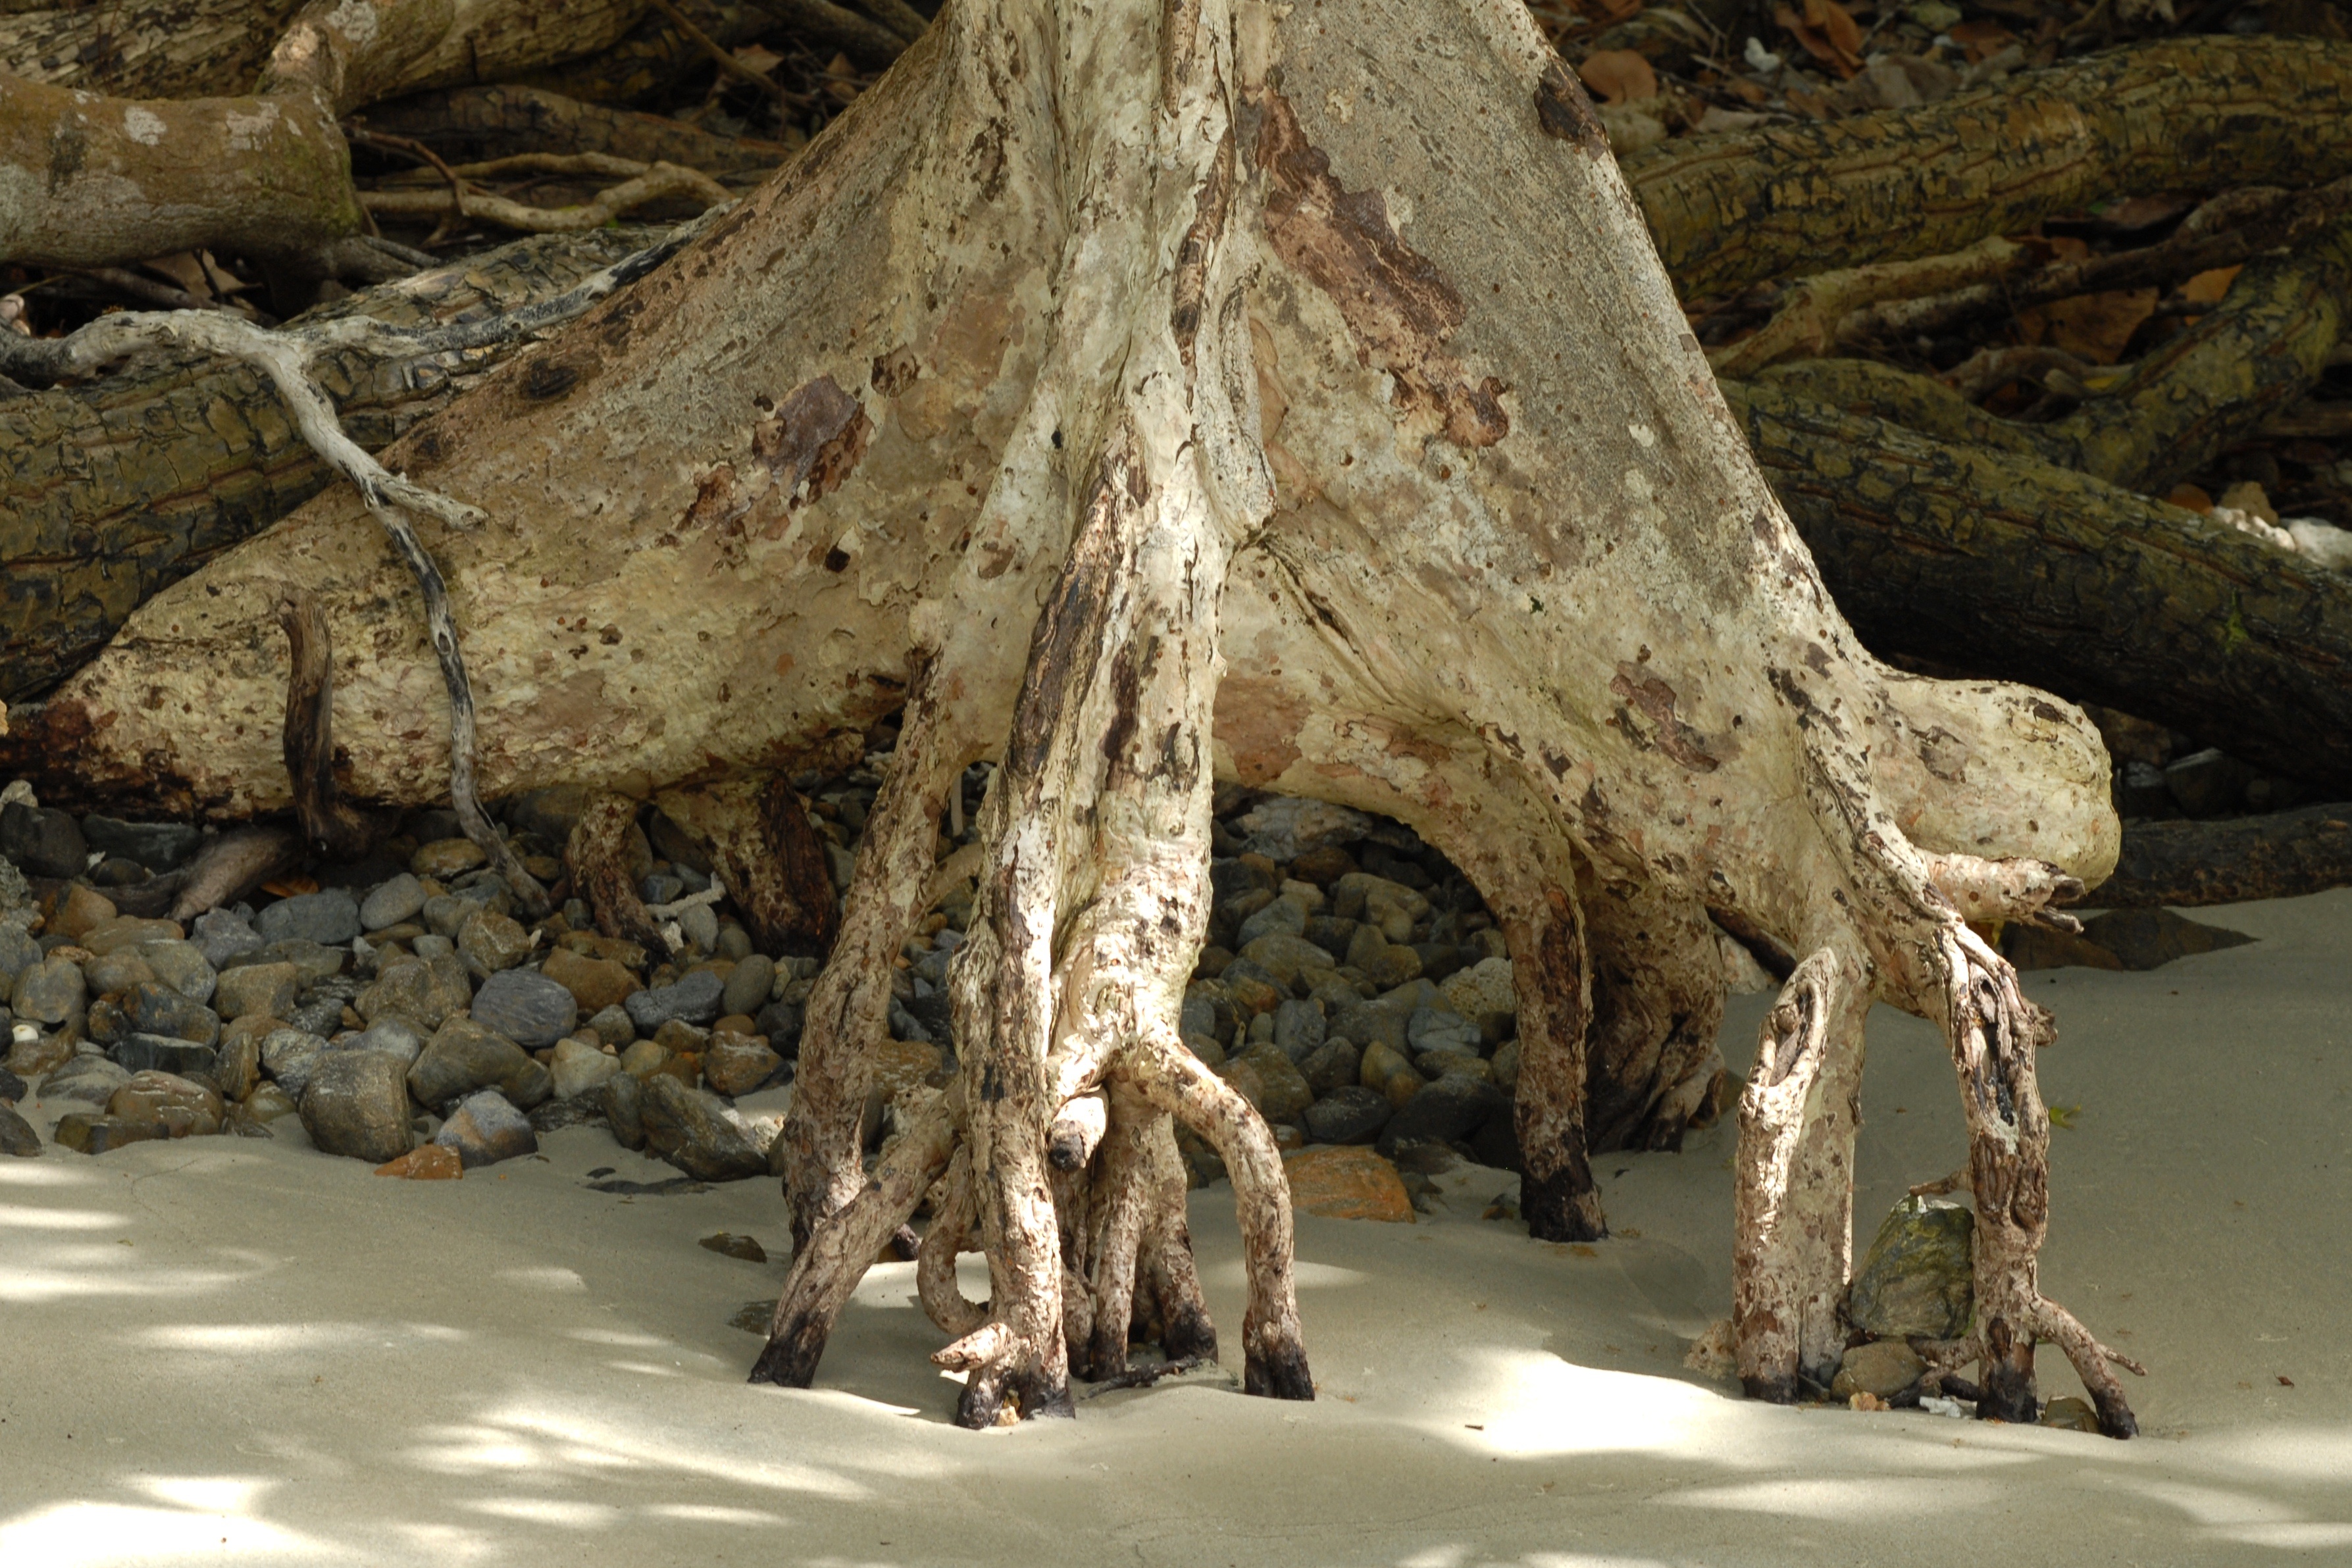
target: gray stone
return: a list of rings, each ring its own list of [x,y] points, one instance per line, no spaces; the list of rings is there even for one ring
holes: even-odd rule
[[[1361,1053],[1354,1044],[1342,1037],[1331,1037],[1298,1062],[1301,1075],[1318,1096],[1329,1093],[1343,1086],[1357,1085],[1360,1081]]]
[[[470,1018],[452,1018],[439,1028],[407,1073],[410,1089],[420,1104],[437,1110],[483,1088],[497,1088],[514,1104],[527,1108],[549,1099],[552,1083],[548,1071],[513,1042]]]
[[[158,977],[153,969],[135,949],[124,949],[110,954],[95,956],[82,966],[87,988],[92,994],[102,997],[126,992],[138,984],[155,981]]]
[[[1475,1023],[1487,1041],[1499,1041],[1515,1030],[1517,1004],[1510,959],[1488,958],[1447,977],[1439,988],[1445,1005],[1455,1013]]]
[[[598,1094],[598,1102],[615,1139],[625,1148],[637,1149],[646,1144],[643,1111],[645,1101],[644,1085],[640,1080],[625,1072],[619,1072],[606,1080]]]
[[[121,998],[121,1011],[131,1030],[211,1045],[218,1042],[221,1019],[213,1009],[190,999],[172,987],[151,980],[135,986]]]
[[[38,1156],[42,1152],[41,1141],[37,1133],[16,1110],[7,1105],[0,1104],[0,1155],[20,1157]]]
[[[195,1002],[212,1003],[217,985],[217,972],[198,946],[180,939],[159,939],[139,943],[133,950],[151,967],[153,977]]]
[[[1520,1068],[1520,1042],[1514,1038],[1496,1049],[1491,1061],[1495,1081],[1507,1095],[1515,1095]]]
[[[1313,1001],[1293,999],[1283,1001],[1272,1016],[1272,1039],[1294,1062],[1303,1062],[1324,1043],[1327,1033],[1327,1024],[1322,1009]]]
[[[542,1135],[572,1127],[593,1124],[607,1124],[599,1094],[591,1093],[583,1096],[551,1099],[531,1109],[526,1119],[532,1129]]]
[[[767,1039],[771,1046],[784,1061],[795,1061],[804,1023],[804,1008],[800,1002],[771,1001],[756,1012],[754,1032]]]
[[[414,955],[420,959],[456,956],[455,942],[448,936],[429,932],[415,938],[410,945]]]
[[[1428,917],[1432,908],[1425,895],[1397,882],[1368,873],[1358,872],[1342,876],[1329,889],[1332,901],[1331,915],[1362,920],[1373,918],[1366,912],[1376,902],[1392,905],[1415,922]]]
[[[1311,1141],[1328,1144],[1370,1144],[1394,1114],[1387,1097],[1361,1085],[1350,1084],[1337,1088],[1318,1100],[1305,1112],[1305,1126]]]
[[[716,913],[708,904],[697,904],[678,913],[677,919],[681,934],[695,952],[709,954],[716,951],[719,936],[719,926]]]
[[[534,1153],[538,1150],[538,1137],[530,1119],[496,1091],[483,1090],[467,1097],[455,1107],[433,1140],[437,1145],[457,1150],[464,1167],[469,1169]]]
[[[720,1016],[755,1016],[771,999],[775,971],[772,961],[757,954],[739,960],[728,976],[722,990]]]
[[[0,1000],[5,1000],[12,991],[16,978],[27,968],[40,961],[43,956],[37,942],[26,933],[23,925],[16,924],[0,924]]]
[[[552,847],[564,845],[584,806],[588,794],[587,786],[569,783],[535,790],[508,800],[502,808],[505,821],[517,832],[530,834]]]
[[[370,892],[360,906],[360,920],[362,929],[371,933],[404,923],[421,914],[427,898],[422,883],[414,873],[403,872]]]
[[[1360,841],[1371,831],[1374,821],[1361,812],[1323,801],[1297,797],[1270,797],[1261,800],[1232,821],[1234,830],[1244,836],[1244,850],[1285,863],[1316,849]]]
[[[225,968],[231,958],[242,954],[253,952],[266,945],[248,920],[227,909],[216,908],[197,915],[191,928],[192,940],[215,969]]]
[[[617,1048],[627,1045],[636,1038],[635,1025],[625,1009],[616,1003],[601,1009],[587,1019],[586,1026],[602,1042]]]
[[[685,885],[680,878],[669,873],[653,873],[641,879],[639,884],[639,895],[646,905],[663,905],[672,903],[685,893]]]
[[[1906,1197],[1891,1209],[1857,1270],[1848,1299],[1848,1316],[1862,1332],[1885,1338],[1920,1336],[1940,1339],[1960,1338],[1967,1331],[1973,1302],[1971,1247],[1973,1215],[1962,1205],[1929,1197]]]
[[[728,1181],[767,1174],[766,1150],[756,1143],[750,1131],[716,1099],[666,1073],[655,1073],[645,1084],[641,1116],[647,1150],[701,1181]]]
[[[578,1004],[570,990],[535,970],[508,969],[489,976],[476,992],[470,1007],[471,1017],[530,1051],[551,1046],[572,1031],[578,1019]]]
[[[461,926],[457,936],[457,949],[477,980],[512,968],[530,954],[532,944],[529,934],[521,925],[507,915],[482,909],[470,915]]]
[[[242,1029],[232,1027],[225,1030],[222,1042],[217,1051],[213,1075],[225,1098],[232,1103],[244,1101],[261,1080],[260,1045],[269,1031],[257,1027]],[[256,1026],[266,1020],[254,1019]]]
[[[288,1095],[299,1104],[327,1047],[325,1040],[314,1034],[290,1027],[274,1030],[261,1040],[260,1052],[263,1067]]]
[[[404,1019],[395,1016],[383,1019],[336,1045],[337,1050],[364,1051],[390,1056],[399,1062],[404,1073],[424,1051],[428,1037],[423,1030]]]
[[[270,943],[234,956],[220,967],[223,972],[251,964],[290,963],[295,967],[299,985],[306,988],[341,975],[353,956],[348,948],[329,946],[308,939],[291,938]]]
[[[264,907],[255,918],[254,927],[266,945],[295,937],[330,946],[347,944],[361,934],[359,905],[349,889],[332,888],[281,899]]]
[[[103,1056],[81,1053],[44,1078],[40,1083],[41,1099],[68,1099],[101,1106],[109,1103],[113,1093],[130,1080],[131,1071]]]
[[[19,1019],[30,1019],[52,1028],[81,1019],[88,995],[81,967],[68,958],[48,957],[29,966],[19,974],[10,998],[10,1007]]]
[[[375,982],[361,992],[353,1006],[370,1024],[387,1017],[400,1017],[423,1029],[431,1030],[468,1008],[473,988],[463,961],[447,952],[429,957],[416,957],[382,967]]]
[[[30,876],[65,879],[76,876],[85,869],[89,850],[81,831],[71,815],[62,810],[36,808],[13,801],[0,807],[0,853]]]
[[[637,991],[627,998],[624,1005],[639,1034],[650,1036],[662,1023],[676,1019],[706,1025],[718,1019],[725,985],[718,975],[709,970],[698,970],[688,975],[673,985]]]
[[[414,1144],[406,1084],[398,1061],[378,1052],[342,1051],[321,1054],[298,1098],[301,1121],[315,1145],[323,1152],[383,1164],[407,1153]]]
[[[1454,1050],[1418,1052],[1413,1058],[1415,1068],[1425,1077],[1433,1079],[1452,1074],[1463,1074],[1494,1082],[1493,1069],[1488,1061],[1472,1052]]]
[[[1330,953],[1292,934],[1272,933],[1257,937],[1239,949],[1234,964],[1249,964],[1264,973],[1276,986],[1286,990],[1295,986],[1306,969],[1329,969],[1337,961]],[[1224,977],[1229,984],[1234,974],[1230,965]]]
[[[1855,1394],[1869,1394],[1884,1401],[1916,1385],[1926,1368],[1924,1359],[1900,1340],[1881,1340],[1856,1345],[1845,1353],[1830,1389],[1836,1398],[1850,1400]]]
[[[1297,1123],[1315,1099],[1314,1093],[1297,1066],[1279,1049],[1269,1042],[1250,1047],[1232,1059],[1219,1072],[1251,1100],[1267,1122],[1277,1124]]]
[[[1462,968],[1468,958],[1464,950],[1449,941],[1411,942],[1410,946],[1420,961],[1422,975],[1433,982],[1441,982]]]
[[[421,918],[431,935],[453,940],[464,923],[480,911],[480,905],[475,902],[445,893],[427,899],[421,911]]]
[[[1346,1005],[1329,1021],[1328,1032],[1346,1038],[1366,1047],[1378,1042],[1402,1055],[1410,1049],[1407,1029],[1412,1009],[1396,1007],[1382,1000]]]
[[[151,871],[159,873],[173,870],[194,853],[203,837],[196,826],[182,823],[135,823],[93,813],[81,821],[80,828],[89,849],[139,863]]]
[[[1240,922],[1235,934],[1236,950],[1245,951],[1251,943],[1263,936],[1299,936],[1304,932],[1308,914],[1301,902],[1288,897],[1278,896]]]
[[[1346,956],[1347,964],[1362,973],[1372,985],[1384,991],[1421,977],[1423,962],[1414,948],[1391,944],[1373,925],[1360,925]]]
[[[1407,1040],[1413,1052],[1450,1051],[1474,1056],[1481,1055],[1485,1040],[1477,1024],[1450,1010],[1425,1007],[1414,1009],[1407,1020]]]
[[[255,1015],[285,1018],[294,1009],[299,992],[298,972],[290,962],[248,964],[227,970],[219,978],[215,994],[218,1013],[232,1019]]]
[[[1451,1143],[1465,1139],[1497,1112],[1507,1112],[1509,1103],[1493,1082],[1464,1074],[1449,1074],[1425,1085],[1398,1111],[1381,1134],[1379,1144],[1383,1154],[1404,1143]]]
[[[20,1102],[29,1091],[24,1080],[4,1067],[0,1067],[0,1103],[16,1103]]]
[[[739,963],[754,956],[750,936],[739,925],[728,925],[719,932],[716,951],[719,956]]]
[[[550,1070],[553,1095],[560,1100],[593,1094],[619,1070],[619,1058],[580,1040],[564,1040],[554,1045]]]
[[[132,1031],[113,1045],[110,1052],[114,1061],[131,1072],[163,1071],[182,1075],[198,1072],[217,1079],[218,1053],[215,1047],[168,1036]]]
[[[312,998],[298,1005],[286,1019],[289,1025],[322,1036],[329,1036],[344,1027],[347,999],[340,995],[331,994]]]

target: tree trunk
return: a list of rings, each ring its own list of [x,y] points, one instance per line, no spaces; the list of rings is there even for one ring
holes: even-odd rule
[[[1845,626],[1715,387],[1580,87],[1510,0],[1058,8],[1012,0],[953,9],[793,169],[717,224],[689,255],[497,372],[391,457],[489,519],[470,532],[429,527],[467,636],[491,793],[562,779],[626,789],[780,768],[930,689],[937,758],[997,754],[972,936],[952,971],[961,1077],[845,1207],[815,1219],[760,1375],[805,1382],[854,1275],[957,1155],[993,1281],[988,1314],[940,1355],[966,1375],[965,1420],[1066,1409],[1070,1334],[1134,1295],[1151,1235],[1176,1235],[1167,1190],[1129,1198],[1108,1131],[1082,1175],[1087,1213],[1124,1214],[1095,1258],[1072,1259],[1079,1192],[1048,1160],[1066,1106],[1093,1093],[1178,1117],[1218,1145],[1234,1176],[1251,1294],[1243,1333],[1249,1386],[1281,1396],[1311,1392],[1289,1272],[1289,1212],[1273,1138],[1243,1101],[1177,1043],[1175,1004],[1203,934],[1210,769],[1395,814],[1441,846],[1485,842],[1526,1011],[1570,1054],[1533,1081],[1574,1096],[1583,994],[1571,866],[1839,964],[1842,1010],[1878,996],[1946,1022],[2000,960],[1951,948],[1967,918],[2033,918],[2052,894],[2107,871],[2116,845],[2104,749],[2081,714],[2018,687],[1928,681],[1881,666]],[[72,741],[85,785],[239,813],[285,799],[272,743],[285,658],[249,630],[289,583],[312,587],[353,662],[334,673],[351,789],[388,800],[439,793],[441,701],[404,578],[346,495],[325,495],[276,531],[151,601],[95,665],[12,726],[5,761]],[[1758,1208],[1805,1215],[1808,1242],[1760,1268],[1807,1323],[1842,1283],[1848,1124],[1751,1169]],[[839,968],[888,951],[912,903],[870,851],[848,902],[877,912]],[[1496,873],[1504,854],[1549,868],[1543,904]],[[1801,1333],[1758,1371],[1774,1391],[1820,1343]],[[1558,1212],[1600,1219],[1572,1175],[1555,1183]],[[928,831],[937,809],[910,778],[908,819]],[[2054,1322],[2011,1288],[2021,1333]],[[1522,1117],[1554,1145],[1579,1118]],[[1580,1150],[1528,1153],[1568,1173]],[[852,1007],[840,1045],[871,1043]],[[1152,1279],[1184,1271],[1163,1246]]]

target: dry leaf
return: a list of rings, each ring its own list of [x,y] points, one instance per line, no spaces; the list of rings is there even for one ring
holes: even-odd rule
[[[2015,35],[1996,22],[1985,18],[1958,24],[1948,30],[1948,37],[1962,46],[1970,64],[1979,63],[2016,41]]]
[[[2116,364],[2131,337],[2154,311],[2159,292],[2153,287],[2142,289],[2109,291],[2052,303],[2040,308],[2047,323],[2047,342],[2092,364]]]
[[[266,883],[261,886],[260,891],[277,897],[290,897],[319,892],[320,884],[313,878],[304,875],[293,875]]]
[[[1864,32],[1851,14],[1833,0],[1806,0],[1805,18],[1808,26],[1822,33],[1832,47],[1858,64]]]
[[[2218,304],[2223,298],[2241,269],[2241,266],[2231,266],[2199,273],[2181,286],[2180,293],[2183,299],[2190,303],[2209,305]]]
[[[2174,487],[2165,498],[2168,504],[2201,514],[2211,512],[2214,503],[2209,493],[2194,484],[2184,483]]]
[[[1659,89],[1654,69],[1645,57],[1633,50],[1601,50],[1589,54],[1578,69],[1584,83],[1611,104],[1634,101],[1657,97]]]
[[[1813,57],[1830,66],[1843,78],[1852,78],[1862,66],[1859,55],[1835,42],[1827,28],[1835,24],[1829,13],[1843,19],[1845,28],[1854,28],[1851,16],[1827,0],[1808,0],[1809,13],[1820,7],[1823,21],[1819,25],[1800,16],[1785,4],[1775,7],[1775,21],[1794,37]],[[1852,32],[1857,47],[1861,39],[1858,28]]]

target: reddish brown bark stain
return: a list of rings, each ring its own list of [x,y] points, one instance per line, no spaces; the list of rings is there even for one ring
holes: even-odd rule
[[[1620,662],[1618,674],[1612,680],[1611,690],[1650,721],[1653,730],[1647,738],[1652,745],[1685,768],[1698,772],[1711,772],[1720,765],[1704,747],[1705,736],[1680,719],[1676,712],[1676,695],[1669,685],[1654,675],[1645,674],[1638,665]],[[1638,743],[1644,737],[1630,723],[1624,726],[1624,733]]]
[[[1302,757],[1296,739],[1307,718],[1307,710],[1281,683],[1244,675],[1227,675],[1218,688],[1213,733],[1231,748],[1238,779],[1244,784],[1262,784],[1278,778]]]
[[[1313,281],[1337,304],[1365,359],[1391,375],[1399,407],[1430,419],[1448,440],[1464,448],[1491,447],[1508,433],[1509,422],[1497,399],[1506,387],[1492,376],[1471,386],[1465,368],[1444,344],[1467,316],[1465,302],[1443,271],[1397,236],[1378,191],[1347,192],[1331,171],[1328,155],[1308,142],[1291,108],[1280,94],[1268,89],[1261,95],[1263,112],[1255,147],[1256,161],[1269,178],[1264,214],[1272,246],[1284,262]]]
[[[1546,68],[1534,97],[1540,129],[1549,136],[1570,142],[1591,157],[1605,157],[1609,152],[1606,131],[1577,78],[1557,58]]]

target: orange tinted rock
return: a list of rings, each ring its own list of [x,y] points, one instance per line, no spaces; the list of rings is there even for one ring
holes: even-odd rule
[[[907,1092],[921,1086],[943,1065],[944,1054],[936,1044],[894,1040],[883,1041],[877,1049],[873,1065],[873,1081],[887,1101],[904,1102]]]
[[[620,961],[588,956],[561,946],[550,953],[543,966],[543,975],[570,990],[583,1014],[592,1014],[616,1004],[640,988],[637,979]]]
[[[1414,1223],[1412,1204],[1395,1167],[1370,1148],[1329,1145],[1284,1156],[1294,1210],[1328,1218]]]
[[[441,1145],[425,1145],[374,1168],[377,1176],[423,1180],[460,1179],[463,1174],[462,1160],[457,1149]]]

